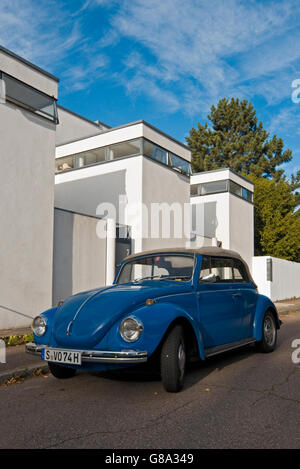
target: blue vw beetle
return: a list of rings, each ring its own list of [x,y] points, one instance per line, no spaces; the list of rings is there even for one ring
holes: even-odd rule
[[[259,294],[247,265],[236,252],[213,247],[197,249],[166,249],[131,255],[121,263],[113,285],[76,294],[38,316],[33,321],[34,342],[26,345],[27,352],[37,354],[48,362],[51,373],[58,378],[66,378],[74,376],[77,370],[103,371],[128,367],[145,361],[159,361],[163,385],[167,391],[176,392],[182,389],[187,361],[196,358],[204,360],[208,357],[252,343],[262,352],[272,352],[276,346],[277,332],[281,323],[276,308],[269,298]]]

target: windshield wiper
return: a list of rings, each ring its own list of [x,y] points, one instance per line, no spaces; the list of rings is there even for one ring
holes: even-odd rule
[[[133,282],[135,282],[145,280],[156,278],[161,278],[161,275],[156,275],[152,276],[148,276],[140,278],[134,279]]]
[[[153,275],[155,276],[150,276],[139,278],[134,280],[134,282],[136,282],[144,280],[152,279],[157,278],[160,280],[171,279],[175,279],[179,278],[182,279],[184,278],[189,279],[190,277],[191,276],[183,275],[171,275],[167,276],[161,275]]]

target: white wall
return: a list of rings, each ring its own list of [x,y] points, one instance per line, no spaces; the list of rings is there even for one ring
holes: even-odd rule
[[[259,256],[253,257],[252,266],[252,274],[254,279],[258,286],[259,293],[263,294],[269,297],[274,301],[293,298],[294,297],[300,297],[300,263],[293,262],[268,256]],[[272,259],[272,281],[267,281],[267,259]]]
[[[0,288],[0,329],[24,327],[32,322],[32,318],[52,305],[52,271],[54,186],[55,124],[11,103],[0,104],[0,158],[1,162],[0,179],[0,231],[1,235],[0,254],[1,275]],[[57,95],[57,82],[0,51],[0,69],[49,94]]]
[[[55,209],[54,228],[53,280],[53,304],[56,305],[59,300],[63,300],[69,296],[78,292],[95,288],[105,285],[106,281],[106,250],[107,240],[97,237],[96,230],[97,224],[106,225],[106,222],[92,217],[80,215],[62,210]],[[106,229],[104,225],[102,229]]]
[[[41,91],[49,95],[57,98],[58,88],[58,80],[54,77],[48,76],[47,72],[45,73],[33,67],[29,63],[27,64],[17,58],[17,56],[10,55],[9,51],[5,52],[4,50],[0,48],[0,69],[4,72]]]
[[[231,249],[238,252],[247,263],[251,269],[252,258],[254,254],[254,205],[230,193],[229,196],[229,212],[230,216],[229,235],[230,240],[229,247]]]
[[[56,129],[56,144],[57,146],[69,143],[79,139],[87,138],[92,136],[99,135],[103,131],[103,127],[80,116],[75,114],[68,110],[59,106],[57,107],[59,123]]]
[[[220,241],[222,241],[222,247],[225,249],[230,249],[230,223],[229,200],[229,193],[222,193],[220,194],[213,194],[204,196],[192,197],[190,199],[191,204],[198,204],[203,207],[203,212],[205,212],[205,208],[206,204],[215,204],[215,213],[214,220],[209,221],[212,229],[213,227],[213,232],[211,237],[216,237]],[[204,216],[202,220],[203,221],[203,227],[201,222],[199,226],[196,235],[201,236],[206,236],[206,227],[204,224],[206,221]]]
[[[226,249],[237,251],[248,264],[251,270],[252,259],[254,252],[254,215],[253,204],[229,192],[224,192],[220,193],[199,196],[192,196],[190,199],[191,204],[198,204],[203,210],[203,226],[200,225],[197,234],[203,245],[209,245],[207,239],[201,237],[209,235],[212,239],[214,236],[217,240],[222,242],[222,247]],[[221,169],[223,170],[208,171],[191,175],[191,185],[196,184],[206,183],[229,179],[237,183],[248,190],[253,191],[253,184],[229,169]],[[209,221],[208,216],[209,215],[214,218]],[[209,203],[211,210],[207,210]],[[215,209],[212,205],[215,204]]]
[[[185,238],[184,231],[184,204],[189,204],[190,190],[189,177],[172,170],[168,167],[158,163],[154,160],[144,157],[142,163],[142,201],[149,213],[143,214],[142,224],[144,228],[148,225],[148,236],[143,235],[141,250],[147,250],[171,247],[185,247],[190,238]],[[158,237],[151,237],[151,228],[154,221],[155,224],[155,216],[151,217],[151,204],[162,204],[166,204],[165,219],[161,214],[156,218],[160,220]],[[181,211],[182,217],[178,222],[178,229],[183,233],[179,238],[174,231],[174,212],[171,207],[176,208],[176,204]],[[167,221],[166,218],[170,218],[170,237],[162,237],[163,223]],[[168,213],[168,207],[170,207],[170,211]]]
[[[116,208],[116,220],[119,224],[132,226],[133,238],[141,225],[142,214],[134,209],[135,205],[142,202],[142,156],[137,156],[118,160],[109,161],[109,162],[89,167],[85,167],[69,172],[57,174],[55,177],[55,206],[59,208],[65,209],[88,215],[95,216],[98,205],[104,203],[112,203]],[[123,195],[126,205],[133,206],[133,210],[125,213],[124,219],[119,212],[119,195]],[[141,239],[134,239],[134,247],[135,251],[141,251]]]
[[[156,144],[161,146],[167,150],[189,161],[191,160],[191,153],[189,149],[182,144],[175,142],[173,139],[163,135],[145,123],[138,121],[138,122],[110,129],[102,132],[101,134],[63,145],[58,146],[56,150],[56,156],[57,158],[70,155],[89,150],[105,146],[114,144],[141,137],[147,138]]]

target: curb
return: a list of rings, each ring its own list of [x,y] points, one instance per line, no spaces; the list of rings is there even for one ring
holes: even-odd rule
[[[300,310],[298,306],[297,308],[295,308],[287,310],[283,310],[281,311],[277,309],[278,313],[279,316],[284,315],[282,316],[288,315],[294,313],[300,312]]]
[[[41,370],[41,373],[44,374],[48,373],[49,371],[48,365],[42,364],[34,364],[21,368],[16,368],[13,370],[9,370],[0,374],[0,385],[4,384],[4,383],[13,378],[26,378],[32,376],[39,370]]]

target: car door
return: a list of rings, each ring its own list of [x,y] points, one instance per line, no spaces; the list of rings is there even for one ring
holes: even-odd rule
[[[204,343],[204,348],[208,348],[215,347],[232,342],[240,341],[243,337],[242,314],[238,300],[240,292],[233,280],[233,259],[219,257],[203,256],[197,289],[198,304],[199,312],[199,324]]]
[[[244,265],[242,261],[238,259],[233,259],[233,275],[235,294],[235,300],[241,314],[243,338],[253,338],[253,325],[256,306],[258,296],[256,288],[252,282],[249,278]]]

